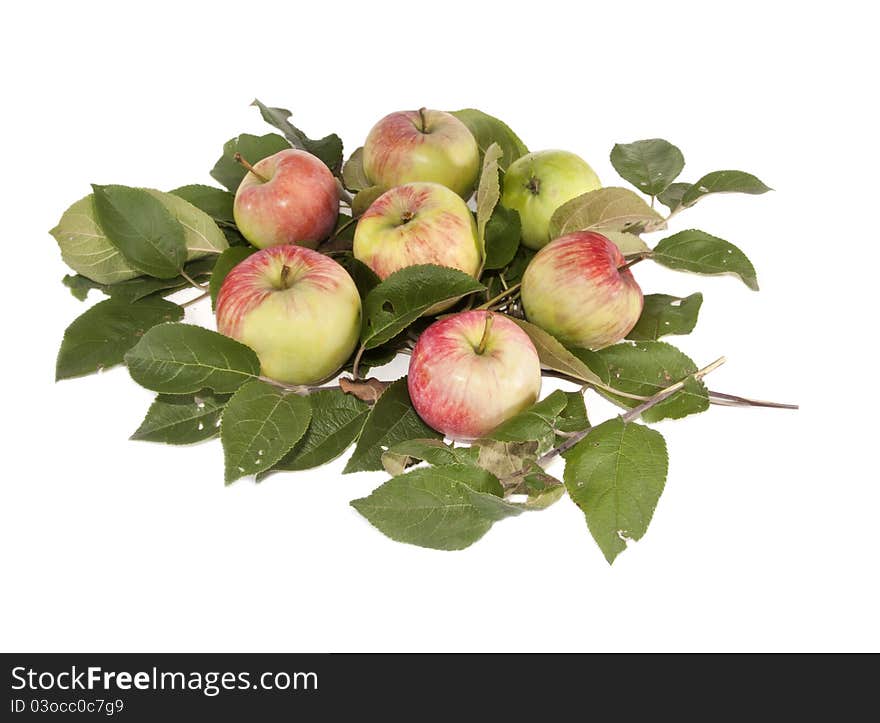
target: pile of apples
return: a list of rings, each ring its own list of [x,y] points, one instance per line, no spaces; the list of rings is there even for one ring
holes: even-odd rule
[[[217,329],[256,351],[265,376],[294,385],[310,385],[333,377],[356,350],[361,327],[361,298],[349,273],[331,257],[314,250],[336,227],[342,188],[325,163],[304,150],[291,149],[278,152],[250,166],[234,197],[234,219],[239,230],[258,251],[234,267],[224,279],[216,302]],[[475,189],[481,168],[480,149],[470,130],[454,116],[442,111],[424,109],[391,113],[371,128],[363,147],[363,172],[371,183],[385,190],[357,220],[352,253],[381,279],[411,265],[432,264],[453,268],[478,278],[485,262],[474,216],[467,204]],[[622,340],[642,313],[643,295],[617,245],[599,233],[579,232],[552,239],[549,224],[555,210],[569,200],[600,187],[599,179],[586,161],[567,151],[548,150],[526,154],[511,164],[504,175],[500,204],[519,213],[523,245],[537,251],[522,276],[521,299],[527,319],[569,346],[596,350]],[[485,309],[445,314],[454,302],[428,308],[426,316],[441,316],[420,335],[411,355],[407,383],[414,408],[427,424],[451,439],[473,441],[536,402],[542,382],[538,353],[526,333],[510,319]]]

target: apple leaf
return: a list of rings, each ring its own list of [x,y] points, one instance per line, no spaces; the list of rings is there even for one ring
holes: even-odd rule
[[[581,391],[565,392],[566,404],[559,414],[554,424],[557,431],[564,434],[582,431],[590,426],[583,393]]]
[[[349,191],[359,192],[371,186],[372,185],[363,168],[363,147],[358,147],[344,164],[342,170],[342,179],[345,186]]]
[[[650,248],[641,237],[635,234],[631,233],[602,230],[600,233],[617,245],[619,249],[624,256],[650,252]]]
[[[235,246],[227,249],[220,255],[216,262],[209,284],[212,308],[216,308],[216,300],[223,282],[230,271],[237,265],[255,253],[258,250],[249,246]]]
[[[494,430],[488,435],[489,439],[505,442],[519,442],[534,441],[539,443],[539,451],[543,452],[552,447],[555,440],[555,421],[565,408],[568,401],[564,392],[556,390],[544,399],[537,402],[529,408],[513,416]]]
[[[216,222],[234,224],[233,206],[234,202],[234,195],[228,191],[206,185],[192,184],[173,189],[170,193],[188,202],[208,215]]]
[[[214,254],[218,254],[225,250],[229,245],[223,233],[210,215],[179,196],[150,189],[144,189],[151,195],[161,202],[183,227],[188,260]]]
[[[374,186],[369,186],[359,191],[354,197],[351,204],[352,213],[355,218],[359,217],[365,213],[376,199],[377,199],[387,190],[382,186],[376,185]]]
[[[170,279],[158,279],[153,277],[143,276],[112,284],[100,284],[80,275],[66,275],[61,282],[69,288],[73,296],[81,301],[86,299],[89,291],[95,289],[113,298],[117,298],[132,302],[157,294],[165,296],[188,286],[189,282],[181,276]],[[210,274],[216,260],[217,256],[209,256],[187,263],[184,269],[189,276],[195,280],[199,280]]]
[[[522,493],[527,495],[526,501],[521,503],[511,502],[526,510],[537,511],[546,509],[555,503],[564,496],[566,489],[562,482],[544,472],[537,466],[536,471],[525,477]]]
[[[183,226],[160,201],[143,189],[114,185],[103,186],[93,185],[95,208],[99,224],[112,244],[118,249],[128,263],[142,273],[159,278],[171,278],[178,275],[187,257],[187,252]]]
[[[229,484],[242,477],[259,473],[271,468],[302,438],[310,424],[312,409],[308,398],[256,379],[243,384],[229,400],[223,413],[220,430],[225,460],[225,483]]]
[[[350,252],[345,252],[332,257],[348,272],[355,284],[362,299],[374,288],[381,283],[380,277],[368,266],[359,260]]]
[[[109,299],[100,302],[88,309],[70,324],[65,331],[56,362],[56,381],[84,375],[122,363],[125,353],[134,346],[147,330],[163,322],[176,321],[183,317],[183,310],[180,306],[160,298],[150,298],[132,303],[122,299]]]
[[[528,466],[534,464],[539,454],[539,443],[535,441],[524,441],[518,442],[500,441],[487,438],[474,444],[474,448],[478,450],[477,465],[501,479],[519,474]]]
[[[131,437],[132,440],[148,441],[176,445],[192,444],[212,438],[219,434],[220,417],[226,403],[229,399],[229,395],[216,395],[207,390],[195,394],[183,395],[158,395],[148,411],[140,426]]]
[[[663,239],[655,247],[651,257],[656,262],[673,269],[708,275],[732,274],[737,276],[753,291],[759,290],[756,272],[751,262],[739,248],[726,241],[699,230],[692,229],[683,231]]]
[[[355,441],[361,431],[370,409],[367,404],[353,396],[336,389],[327,389],[314,392],[309,397],[312,407],[312,416],[310,425],[304,435],[284,457],[268,471],[257,476],[259,480],[276,471],[295,471],[308,469],[320,466],[336,458]]]
[[[501,275],[503,276],[508,286],[521,282],[525,270],[537,252],[522,245],[520,245],[511,261],[503,271]],[[497,208],[504,208],[500,206]]]
[[[441,302],[459,298],[467,294],[483,290],[484,286],[467,274],[456,269],[429,264],[422,264],[404,268],[392,274],[368,293],[364,301],[364,318],[361,338],[363,346],[368,349],[378,346],[388,341],[417,319],[431,307]]]
[[[169,323],[153,326],[124,357],[132,378],[142,386],[153,391],[170,394],[191,394],[207,388],[217,393],[230,393],[259,375],[260,365],[256,354],[248,347],[232,339],[202,327],[179,323]]]
[[[704,196],[709,194],[724,193],[740,193],[758,195],[768,192],[772,189],[755,176],[746,172],[734,170],[724,170],[709,173],[705,175],[685,190],[681,198],[681,204],[687,207],[691,206]]]
[[[502,151],[502,155],[498,161],[500,168],[504,171],[516,160],[529,152],[526,146],[512,130],[501,120],[475,109],[462,109],[450,113],[466,125],[474,136],[483,155],[493,143],[497,143]]]
[[[259,109],[264,120],[281,131],[293,147],[309,152],[323,161],[334,174],[338,174],[342,165],[343,155],[343,142],[337,134],[331,134],[320,139],[314,140],[310,138],[289,122],[291,113],[288,109],[268,107],[256,99],[251,104]]]
[[[131,279],[140,275],[140,271],[132,267],[120,252],[109,240],[98,222],[94,204],[94,196],[90,194],[73,204],[65,211],[58,223],[50,232],[58,244],[65,264],[82,276],[99,284],[111,284]]]
[[[240,153],[243,158],[251,164],[255,164],[259,161],[280,151],[290,149],[291,145],[283,137],[276,134],[267,134],[263,136],[256,136],[249,134],[242,134],[224,143],[222,156],[218,159],[210,173],[212,177],[234,194],[247,172],[243,166],[235,160],[235,154]]]
[[[685,160],[679,148],[662,139],[648,139],[626,144],[615,144],[610,155],[611,163],[620,176],[644,193],[650,196],[656,196],[664,191],[678,176],[684,168]]]
[[[481,248],[481,258],[485,259],[486,253],[485,232],[487,224],[497,204],[500,197],[499,168],[498,163],[502,153],[500,146],[493,142],[486,151],[483,158],[482,169],[476,193],[476,222]]]
[[[684,298],[663,294],[655,294],[645,295],[643,310],[635,326],[627,335],[626,339],[643,341],[656,340],[667,335],[679,335],[688,334],[694,329],[703,300],[702,294],[698,292]]]
[[[494,209],[485,227],[484,234],[485,254],[484,269],[502,269],[512,262],[520,246],[521,236],[521,223],[519,214],[516,210],[507,208],[499,204]]]
[[[587,383],[601,382],[600,378],[583,362],[565,347],[554,337],[532,323],[510,316],[508,318],[522,328],[530,338],[535,346],[542,368],[557,371]]]
[[[391,384],[380,397],[371,410],[363,426],[355,450],[345,467],[344,473],[364,471],[382,470],[382,454],[395,445],[406,440],[432,438],[441,438],[440,434],[426,425],[418,415],[412,405],[408,391],[405,377]]]
[[[391,447],[382,455],[382,464],[386,472],[394,476],[402,474],[409,465],[421,460],[435,466],[455,464],[476,464],[476,450],[472,447],[454,447],[444,442],[440,439],[428,438],[406,440]]]
[[[592,230],[602,233],[606,231],[630,231],[634,229],[663,227],[664,219],[637,194],[629,189],[617,187],[606,187],[585,193],[565,203],[556,210],[551,218],[550,229],[551,239],[577,231]]]
[[[520,508],[502,500],[503,491],[497,478],[485,470],[469,465],[449,465],[445,466],[419,468],[393,478],[372,492],[368,497],[351,501],[352,506],[386,536],[397,541],[435,549],[452,550],[464,549],[478,540],[489,530],[494,522],[522,513]]]
[[[664,191],[657,195],[657,200],[670,209],[670,211],[675,210],[681,204],[681,200],[685,193],[691,188],[692,184],[682,182],[673,183]]]
[[[565,454],[566,464],[564,474],[565,486],[571,498],[583,512],[589,529],[610,565],[625,548],[629,540],[639,540],[645,534],[665,485],[668,465],[668,459],[665,441],[658,432],[633,422],[627,423],[618,417],[594,427],[586,437]]]
[[[619,391],[647,398],[696,372],[697,367],[692,360],[674,346],[661,341],[644,341],[640,342],[622,342],[597,351],[575,350],[575,354],[583,361],[608,385]],[[702,381],[690,378],[682,390],[644,412],[641,418],[647,422],[654,422],[664,419],[677,419],[709,409],[708,391]],[[621,397],[598,389],[603,396],[626,408],[631,408],[640,404],[643,400]]]

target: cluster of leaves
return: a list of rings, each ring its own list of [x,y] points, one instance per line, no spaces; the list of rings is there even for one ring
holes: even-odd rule
[[[343,472],[386,471],[391,478],[353,506],[383,533],[396,540],[439,549],[462,549],[479,539],[500,519],[546,508],[567,493],[584,513],[589,529],[609,562],[646,531],[666,479],[667,451],[661,434],[639,423],[681,418],[708,409],[712,399],[694,362],[661,337],[692,332],[703,300],[699,292],[683,299],[665,294],[647,294],[642,316],[624,342],[596,351],[569,348],[524,318],[515,290],[533,253],[521,245],[519,214],[499,205],[501,178],[510,164],[529,150],[506,123],[472,108],[453,112],[473,132],[482,154],[482,170],[475,196],[475,218],[486,261],[478,280],[453,269],[429,265],[406,268],[381,281],[350,254],[355,219],[383,189],[372,186],[363,169],[359,147],[343,165],[343,144],[335,133],[314,141],[290,123],[290,111],[254,102],[264,119],[283,134],[240,135],[227,142],[210,175],[226,189],[200,185],[184,186],[168,193],[106,184],[70,207],[52,232],[74,274],[62,280],[80,301],[94,288],[109,297],[88,309],[66,329],[57,360],[56,379],[76,377],[124,363],[135,382],[158,394],[132,439],[179,445],[220,437],[224,452],[226,481],[319,467],[354,446]],[[234,193],[245,174],[236,153],[253,163],[290,146],[318,155],[353,196],[344,202],[336,232],[318,249],[336,258],[354,278],[364,302],[361,342],[338,386],[294,387],[261,376],[257,355],[248,347],[208,329],[183,323],[184,308],[166,297],[194,286],[201,297],[215,299],[223,279],[234,266],[255,251],[236,229],[232,211]],[[392,382],[362,381],[358,372],[387,362],[409,347],[428,322],[422,314],[439,303],[452,301],[458,310],[478,306],[509,315],[533,340],[545,373],[577,382],[581,391],[553,393],[468,447],[449,444],[419,418],[409,399],[405,377]],[[697,229],[679,231],[648,247],[641,234],[665,229],[669,220],[708,195],[721,192],[762,193],[770,189],[752,175],[739,171],[715,171],[691,183],[676,182],[685,164],[681,151],[666,141],[655,139],[615,145],[610,160],[620,175],[641,193],[621,187],[606,187],[575,198],[558,209],[551,222],[555,236],[587,228],[605,233],[630,258],[649,258],[672,269],[710,275],[735,274],[751,289],[758,289],[754,266],[735,245]],[[588,386],[627,411],[620,416],[591,427],[582,394]],[[565,458],[563,480],[550,476],[543,467],[557,455]],[[654,208],[656,199],[670,210],[664,217]]]

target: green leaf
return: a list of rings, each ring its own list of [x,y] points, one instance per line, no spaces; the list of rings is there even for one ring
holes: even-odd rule
[[[99,224],[112,244],[119,250],[129,264],[143,273],[160,278],[170,278],[178,275],[187,257],[187,251],[183,226],[159,200],[145,190],[116,185],[103,186],[93,185],[95,210]]]
[[[646,532],[665,484],[668,462],[665,441],[659,433],[636,423],[625,423],[619,416],[593,428],[589,434],[566,454],[565,485],[571,498],[584,513],[589,529],[609,564],[626,548],[628,540],[639,540]]]
[[[406,267],[390,275],[380,284],[368,293],[364,301],[364,319],[362,333],[362,343],[368,349],[378,346],[388,341],[436,304],[461,297],[484,289],[483,285],[467,274],[456,269],[428,264]]]
[[[216,221],[230,224],[234,224],[233,206],[234,202],[234,194],[224,190],[209,186],[198,184],[192,184],[173,189],[170,193],[186,201],[202,211]]]
[[[773,190],[753,175],[745,172],[735,170],[714,171],[705,175],[687,189],[682,195],[681,202],[686,207],[691,206],[705,195],[719,193],[740,193],[758,195]]]
[[[65,211],[58,223],[50,232],[58,244],[65,264],[82,276],[99,284],[112,284],[139,276],[140,272],[132,267],[113,244],[109,240],[97,220],[93,195],[89,194],[73,204]]]
[[[656,196],[665,190],[682,171],[685,163],[683,155],[677,147],[662,139],[649,139],[626,144],[615,144],[610,155],[611,163],[620,176],[647,195]]]
[[[512,262],[520,246],[521,236],[521,223],[519,214],[516,210],[507,208],[499,204],[495,208],[485,227],[484,236],[485,250],[484,269],[499,269],[503,268]]]
[[[445,443],[439,439],[430,438],[405,440],[391,447],[382,455],[382,463],[385,471],[394,476],[402,474],[406,468],[416,461],[424,461],[432,465],[438,466],[454,464],[473,464],[477,461],[475,451],[468,447],[454,447]]]
[[[170,193],[165,193],[151,189],[144,189],[148,193],[161,202],[170,213],[180,222],[184,229],[184,236],[188,253],[187,260],[220,253],[228,247],[228,243],[223,233],[211,216],[182,198]]]
[[[194,393],[206,388],[218,393],[231,393],[260,374],[260,365],[256,354],[248,347],[230,338],[201,327],[178,323],[171,323],[152,327],[124,357],[132,378],[142,386],[160,393],[175,394]]]
[[[382,456],[384,452],[400,442],[413,439],[438,438],[442,436],[424,423],[413,408],[408,391],[405,377],[391,384],[380,397],[371,410],[365,422],[353,454],[346,465],[344,473],[378,470],[382,469]]]
[[[249,246],[234,246],[225,250],[218,258],[209,282],[209,288],[211,299],[212,308],[216,308],[216,300],[223,282],[230,271],[237,265],[255,253],[258,250]]]
[[[365,213],[376,199],[377,199],[387,190],[382,186],[375,185],[367,187],[358,192],[354,197],[351,204],[352,213],[354,217],[359,217]]]
[[[650,252],[650,248],[640,236],[630,233],[604,230],[600,233],[617,245],[622,254],[626,256],[631,255]]]
[[[183,395],[158,395],[148,411],[138,430],[132,435],[130,439],[177,445],[191,444],[215,437],[219,434],[220,417],[226,403],[229,399],[229,395],[214,395],[208,389],[195,394]]]
[[[663,239],[655,246],[651,259],[669,268],[708,275],[732,274],[737,276],[751,289],[755,291],[759,289],[754,266],[740,249],[726,241],[699,230],[685,230]]]
[[[582,431],[590,426],[583,394],[581,391],[565,392],[566,404],[555,421],[555,428],[560,432],[569,433]]]
[[[159,298],[151,298],[132,303],[116,299],[109,299],[94,305],[72,322],[66,329],[56,362],[56,381],[88,374],[121,363],[126,352],[135,345],[148,329],[164,322],[180,320],[183,316],[183,309],[177,305]]]
[[[539,443],[535,441],[524,441],[520,442],[491,440],[487,438],[478,442],[474,446],[478,452],[477,465],[502,479],[521,473],[526,467],[534,464],[539,454]]]
[[[466,125],[474,136],[482,153],[486,152],[493,143],[497,143],[502,151],[502,156],[499,160],[499,166],[504,172],[516,160],[529,152],[526,146],[510,128],[501,120],[475,109],[464,109],[450,113]]]
[[[593,383],[601,381],[597,375],[583,362],[551,335],[535,325],[512,316],[508,318],[522,328],[530,338],[536,348],[542,368],[564,373],[584,382]]]
[[[355,397],[336,389],[326,389],[312,393],[309,397],[312,408],[312,419],[308,429],[302,439],[269,471],[295,471],[308,469],[320,466],[336,458],[355,441],[361,431],[370,409],[368,405]]]
[[[363,147],[358,147],[345,163],[342,169],[342,179],[345,186],[349,191],[359,192],[371,186],[371,182],[364,171],[363,164]]]
[[[537,402],[531,407],[507,420],[489,434],[488,438],[500,441],[511,442],[538,441],[541,445],[541,452],[552,446],[555,436],[555,423],[557,418],[566,406],[568,401],[564,392],[556,390],[544,399]]]
[[[543,471],[539,466],[534,465],[535,471],[527,475],[524,480],[523,489],[517,492],[527,494],[526,502],[520,503],[512,502],[526,510],[539,511],[547,508],[562,498],[566,490],[562,482]]]
[[[696,372],[697,368],[693,361],[674,346],[660,341],[621,342],[595,352],[579,349],[574,352],[608,385],[619,391],[644,397],[649,397]],[[682,390],[644,412],[641,418],[646,422],[653,422],[668,418],[677,419],[707,410],[709,406],[708,393],[703,382],[690,378]],[[637,406],[642,400],[621,397],[599,390],[601,394],[623,407],[630,408]]]
[[[251,104],[259,109],[264,120],[281,131],[294,148],[304,150],[314,155],[324,162],[334,174],[338,173],[342,165],[343,155],[343,144],[341,138],[335,134],[331,134],[320,139],[314,141],[289,122],[291,113],[288,109],[268,107],[256,99]]]
[[[450,465],[436,467],[418,468],[408,473],[393,478],[375,490],[368,497],[352,501],[352,506],[386,536],[397,541],[436,549],[451,550],[464,549],[478,540],[490,529],[493,523],[506,517],[520,514],[521,509],[504,501],[499,480],[486,471],[470,465]]]
[[[242,134],[224,143],[223,154],[218,160],[209,174],[234,194],[247,172],[244,167],[234,159],[236,153],[240,153],[243,158],[251,164],[255,164],[259,161],[280,151],[290,149],[290,145],[283,137],[276,134],[267,134],[263,136],[256,136],[248,134]]]
[[[176,291],[189,286],[189,281],[180,276],[169,279],[158,279],[153,277],[143,276],[112,284],[103,284],[92,281],[86,277],[79,275],[74,276],[66,275],[61,282],[70,289],[72,294],[81,301],[86,300],[89,290],[96,289],[113,298],[123,299],[131,303],[155,294],[165,296]],[[195,280],[199,280],[210,273],[217,258],[216,256],[207,256],[188,263],[184,268],[187,274]]]
[[[607,187],[588,192],[572,199],[558,208],[551,217],[550,228],[551,239],[578,231],[591,230],[603,233],[607,231],[625,231],[635,229],[661,227],[664,223],[662,216],[649,206],[639,195],[628,189],[617,187]]]
[[[657,340],[663,336],[688,334],[694,329],[703,300],[702,294],[698,292],[686,297],[677,297],[664,294],[655,294],[645,295],[643,311],[638,321],[626,338],[632,340]]]
[[[368,266],[354,257],[352,252],[346,252],[332,257],[348,272],[355,284],[362,299],[374,288],[381,283],[381,278]]]
[[[502,274],[508,286],[521,282],[525,270],[537,252],[524,246],[520,245],[512,260]]]
[[[483,158],[482,169],[476,193],[476,222],[481,248],[481,258],[485,260],[486,250],[485,233],[487,224],[497,204],[500,197],[499,168],[498,162],[502,154],[500,146],[496,143],[492,143],[486,151]]]
[[[686,183],[672,183],[668,188],[657,196],[657,199],[664,205],[668,207],[670,211],[675,210],[681,204],[681,200],[685,193],[691,188],[692,184]]]
[[[259,473],[271,468],[302,438],[308,428],[313,413],[308,398],[261,381],[250,381],[239,388],[228,402],[223,413],[220,431],[225,460],[225,483],[229,484],[242,477]]]

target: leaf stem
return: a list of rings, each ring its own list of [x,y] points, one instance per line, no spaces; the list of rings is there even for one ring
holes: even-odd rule
[[[723,406],[743,406],[773,408],[781,409],[798,410],[800,405],[795,404],[783,403],[752,399],[736,395],[709,390],[710,402]]]
[[[517,291],[521,286],[521,281],[507,288],[499,294],[480,306],[476,307],[476,310],[480,310],[487,309],[495,304],[495,303]]]
[[[259,179],[261,182],[266,183],[270,180],[255,170],[254,166],[247,161],[239,152],[236,152],[233,157],[235,161],[244,167],[249,172]]]
[[[205,299],[206,298],[210,297],[210,291],[206,291],[201,294],[187,301],[180,304],[181,308],[185,308]]]
[[[353,201],[353,197],[347,190],[338,178],[336,179],[337,187],[340,199],[342,201],[350,208]]]
[[[180,274],[191,286],[202,291],[207,291],[208,287],[200,284],[196,281],[181,268]]]
[[[638,255],[629,260],[624,264],[617,268],[618,272],[621,273],[629,269],[636,264],[651,256],[650,252],[646,252]]]
[[[360,380],[359,371],[359,365],[364,352],[365,352],[365,346],[361,344],[354,359],[352,367],[352,376],[355,381]]]

